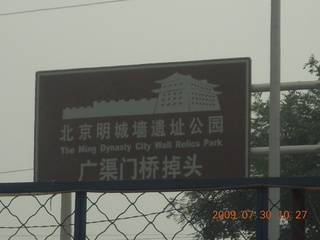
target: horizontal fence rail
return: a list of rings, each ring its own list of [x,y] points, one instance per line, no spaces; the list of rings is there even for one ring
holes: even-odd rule
[[[0,239],[61,239],[65,240],[74,239],[80,240],[91,239],[177,239],[248,240],[246,239],[268,240],[268,220],[273,217],[280,218],[281,230],[280,240],[296,240],[309,239],[316,240],[320,235],[320,177],[292,177],[290,178],[261,178],[227,179],[147,181],[52,182],[26,183],[0,183]],[[72,206],[70,214],[60,218],[61,196],[66,193],[71,194]],[[281,188],[281,198],[280,203],[272,203],[269,208],[268,188]],[[272,208],[276,208],[276,216],[270,213]]]

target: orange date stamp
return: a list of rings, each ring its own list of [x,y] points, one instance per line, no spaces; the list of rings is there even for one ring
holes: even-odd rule
[[[270,219],[273,217],[273,213],[269,210],[265,211],[265,210],[258,212],[251,210],[244,210],[239,212],[235,211],[229,211],[227,210],[223,211],[219,211],[215,210],[211,212],[213,213],[212,219]],[[290,211],[286,210],[284,211],[278,211],[277,217],[284,219],[305,219],[307,216],[307,210],[302,210]]]

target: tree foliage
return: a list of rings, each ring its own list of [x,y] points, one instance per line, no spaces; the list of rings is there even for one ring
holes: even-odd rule
[[[320,142],[320,90],[308,90],[306,91],[288,91],[282,95],[281,104],[280,142],[281,146],[304,145],[313,145]],[[295,155],[281,155],[281,176],[285,177],[292,176],[316,176],[320,175],[320,158],[316,155],[299,154]],[[269,100],[263,100],[261,94],[254,94],[253,111],[252,126],[251,145],[254,147],[268,146],[269,126]],[[265,156],[251,157],[251,172],[253,176],[267,176],[267,159]]]
[[[282,94],[281,103],[280,127],[281,131],[280,138],[280,142],[281,146],[304,145],[313,145],[320,142],[320,89],[311,89],[303,91],[288,91]],[[269,99],[265,100],[260,92],[253,95],[254,100],[252,107],[253,116],[251,122],[252,133],[251,138],[251,143],[252,147],[261,146],[268,146],[269,126],[269,107],[270,103]],[[281,176],[285,177],[294,176],[320,176],[320,157],[316,155],[297,154],[299,155],[281,155]],[[264,157],[255,157],[251,159],[251,171],[253,176],[267,176],[267,159]],[[309,68],[309,72],[316,75],[320,78],[320,63],[316,60],[313,54],[303,68]]]
[[[316,56],[312,54],[311,57],[310,57],[308,62],[304,65],[304,69],[309,68],[309,72],[312,74],[315,74],[318,78],[319,81],[320,79],[320,65],[319,61],[314,57]]]
[[[246,209],[255,209],[255,205],[256,197],[254,191],[248,190],[226,190],[224,191],[192,192],[185,193],[184,197],[178,201],[176,206],[181,210],[170,215],[178,222],[191,225],[197,230],[196,239],[210,239],[225,238],[238,239],[246,233],[251,233],[255,232],[254,221],[250,221],[240,218],[234,219],[230,225],[225,221],[212,221],[212,210],[233,210],[240,212]],[[288,91],[283,93],[281,99],[281,134],[280,139],[281,145],[312,145],[320,142],[320,90],[316,89],[311,90],[297,91]],[[251,127],[251,147],[259,147],[268,146],[269,130],[269,111],[270,101],[261,93],[254,93],[253,96]],[[281,176],[285,177],[296,176],[320,176],[320,156],[312,154],[296,154],[294,155],[281,155]],[[250,160],[251,162],[251,177],[268,177],[267,156],[252,156]],[[317,216],[310,216],[307,222],[308,239],[315,240],[319,238],[320,230],[320,222]],[[310,73],[315,75],[320,79],[320,64],[313,54],[304,66],[304,69],[308,68]],[[289,199],[289,195],[282,198],[281,206],[285,209],[291,209],[288,205]],[[309,198],[306,202],[310,209],[315,210],[314,205]],[[316,195],[313,197],[320,199],[319,193],[311,193]],[[288,226],[288,224],[283,224],[284,231]]]

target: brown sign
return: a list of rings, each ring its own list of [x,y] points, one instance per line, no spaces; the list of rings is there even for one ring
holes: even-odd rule
[[[36,83],[35,177],[35,181],[128,180],[193,179],[246,177],[248,168],[248,146],[250,102],[250,58],[143,65],[87,69],[38,72]]]

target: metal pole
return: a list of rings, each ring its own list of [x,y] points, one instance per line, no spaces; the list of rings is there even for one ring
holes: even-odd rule
[[[269,141],[269,177],[280,177],[280,63],[281,59],[280,30],[280,23],[281,9],[280,0],[271,0],[271,32],[270,55],[270,118]],[[275,240],[279,239],[280,233],[280,223],[278,215],[280,195],[280,188],[269,188],[269,200],[270,198],[269,208],[272,212],[273,217],[269,221],[268,232],[268,236],[270,240]]]
[[[62,193],[61,196],[61,216],[60,221],[62,226],[60,228],[60,240],[71,240],[72,235],[71,234],[71,210],[71,193]]]
[[[257,203],[257,209],[256,216],[260,216],[262,211],[264,211],[264,212],[268,210],[268,188],[261,188],[257,189],[258,194],[256,195],[258,196]],[[268,224],[267,219],[265,219],[258,217],[257,220],[257,228],[256,232],[257,240],[268,240]]]
[[[292,211],[291,232],[291,239],[294,240],[305,240],[306,236],[305,235],[305,223],[304,214],[299,215],[298,213],[301,213],[304,209],[305,211],[305,190],[299,189],[292,189]]]
[[[317,145],[300,145],[284,146],[280,146],[280,154],[302,154],[300,153],[309,154],[320,154],[320,144],[315,144]],[[255,147],[251,148],[251,154],[254,155],[266,155],[269,153],[270,149],[269,147]]]
[[[310,81],[284,82],[280,84],[280,89],[281,91],[292,90],[300,90],[315,89],[319,89],[320,87],[320,81],[318,80],[313,80],[315,81]],[[251,92],[266,92],[270,91],[270,84],[266,83],[262,84],[252,84],[251,87]]]

